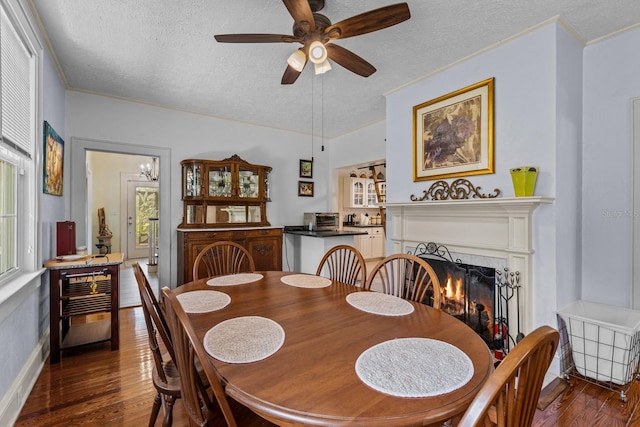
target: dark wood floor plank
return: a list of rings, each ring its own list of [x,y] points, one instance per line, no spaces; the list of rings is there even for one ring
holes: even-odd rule
[[[16,426],[96,426],[107,425],[130,426],[147,426],[155,392],[151,379],[153,363],[149,349],[141,307],[122,309],[120,313],[120,350],[111,352],[109,343],[95,344],[64,353],[59,364],[52,365],[46,364],[22,410]],[[188,419],[179,403],[174,409],[174,426],[188,425]],[[155,425],[161,426],[162,422],[162,411]]]

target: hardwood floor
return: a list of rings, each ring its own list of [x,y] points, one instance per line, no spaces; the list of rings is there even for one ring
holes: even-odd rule
[[[96,344],[63,353],[61,363],[54,365],[46,364],[25,405],[15,426],[140,426],[147,425],[155,391],[151,382],[151,374],[153,366],[141,307],[120,309],[120,350],[111,352],[108,343]],[[619,399],[619,394],[572,378],[566,390],[543,411],[537,411],[533,426],[640,426],[639,402],[640,398],[640,383],[636,380],[627,394],[628,401],[624,403]],[[179,400],[174,407],[174,426],[187,426],[189,422]],[[162,425],[162,411],[155,425]]]
[[[586,426],[593,427],[600,426],[604,427],[623,426],[640,426],[640,381],[634,380],[627,394],[627,402],[623,402],[620,398],[620,393],[609,390],[574,378],[570,378],[568,387],[543,411],[537,411],[532,425],[536,427],[559,426]]]
[[[151,380],[153,365],[141,307],[120,309],[120,351],[110,351],[109,343],[96,344],[63,353],[60,364],[46,364],[37,381],[15,425],[20,426],[100,426],[104,425],[121,426],[143,426],[148,425],[151,408],[156,393]],[[174,426],[188,426],[188,420],[180,403],[174,406]],[[162,425],[162,410],[156,425]]]
[[[157,272],[148,273],[148,261],[146,257],[142,259],[133,259],[127,260],[121,265],[120,272],[119,292],[120,304],[119,303],[120,308],[138,306],[141,304],[138,286],[133,271],[132,265],[134,262],[138,262],[153,288],[158,290],[158,276]]]

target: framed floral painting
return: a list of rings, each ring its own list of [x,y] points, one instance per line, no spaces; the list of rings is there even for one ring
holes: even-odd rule
[[[494,77],[480,82],[413,107],[413,158],[414,168],[413,181],[419,181],[458,177],[494,173],[493,91],[494,87]]]
[[[63,192],[63,170],[64,148],[64,142],[61,138],[50,125],[45,120],[43,137],[44,141],[43,188],[44,193],[58,196],[62,196]]]

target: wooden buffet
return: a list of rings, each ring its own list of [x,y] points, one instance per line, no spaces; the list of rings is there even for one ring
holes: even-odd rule
[[[253,259],[257,270],[282,270],[282,251],[283,229],[276,227],[265,227],[263,228],[228,229],[178,229],[177,233],[178,241],[178,262],[177,267],[178,273],[178,285],[193,281],[193,264],[198,253],[207,245],[216,241],[226,240],[235,242],[247,248]]]
[[[269,177],[272,167],[251,164],[236,155],[223,160],[187,159],[182,161],[182,185],[183,219],[177,231],[178,241],[177,279],[178,285],[191,281],[193,264],[197,255],[205,246],[216,241],[226,240],[235,242],[247,248],[252,255],[256,268],[260,270],[282,270],[282,228],[271,227],[267,219],[266,204],[270,200]]]

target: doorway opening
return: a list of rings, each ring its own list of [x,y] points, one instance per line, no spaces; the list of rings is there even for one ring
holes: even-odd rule
[[[86,238],[87,246],[94,245],[96,238],[92,234],[93,224],[97,222],[97,211],[93,211],[91,201],[97,194],[93,186],[98,177],[94,170],[88,167],[88,157],[94,154],[124,155],[119,160],[129,160],[130,164],[126,169],[117,163],[111,165],[111,169],[118,169],[107,178],[101,178],[103,186],[100,196],[108,196],[113,193],[120,193],[121,171],[131,175],[140,174],[140,164],[147,164],[153,156],[158,159],[160,165],[157,196],[158,200],[158,240],[167,243],[162,246],[168,249],[159,251],[157,269],[157,283],[163,283],[175,287],[175,279],[172,274],[171,256],[171,202],[170,186],[171,178],[171,167],[161,167],[170,164],[171,149],[165,148],[121,143],[72,137],[70,193],[70,219],[76,223],[76,235],[79,242]],[[127,220],[126,211],[120,208],[120,198],[118,194],[113,208],[104,211],[112,232],[120,234],[120,220]],[[144,261],[146,262],[148,256],[145,252]],[[119,245],[118,252],[123,251]],[[157,292],[157,285],[153,286]],[[126,267],[131,263],[126,262]]]

